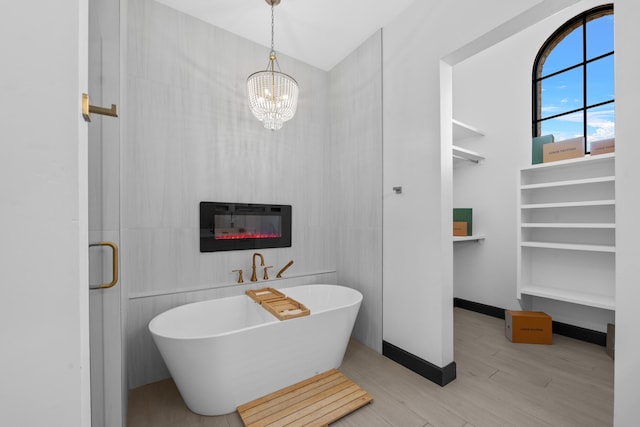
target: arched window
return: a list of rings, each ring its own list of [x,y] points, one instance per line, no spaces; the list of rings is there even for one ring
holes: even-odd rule
[[[533,137],[553,134],[556,141],[583,136],[585,140],[585,152],[590,153],[590,142],[615,137],[614,60],[614,22],[613,5],[609,4],[586,11],[567,22],[554,33],[544,44],[537,55],[533,69]]]

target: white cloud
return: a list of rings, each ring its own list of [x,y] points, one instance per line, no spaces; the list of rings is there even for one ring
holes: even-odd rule
[[[600,110],[592,112],[588,112],[587,117],[587,124],[588,128],[593,129],[587,137],[588,141],[606,139],[615,137],[615,130],[614,109],[609,110]]]
[[[576,113],[574,113],[567,115],[558,117],[554,120],[561,121],[571,122],[573,123],[578,122],[582,122],[583,118],[581,111]]]
[[[613,108],[605,110],[601,110],[589,111],[587,115],[587,141],[593,141],[612,138],[615,138],[615,112]],[[546,133],[553,133],[556,141],[560,141],[576,137],[583,136],[580,134],[575,135],[576,125],[580,127],[583,120],[583,112],[578,112],[553,119],[554,129],[546,129]],[[550,111],[557,107],[549,107]]]

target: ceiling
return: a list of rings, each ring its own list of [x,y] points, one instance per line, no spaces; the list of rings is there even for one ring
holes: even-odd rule
[[[280,5],[275,7],[275,50],[326,71],[332,68],[379,29],[383,27],[416,0],[282,0]],[[265,57],[267,57],[271,41],[271,6],[264,0],[155,0],[161,3],[266,47]],[[287,65],[280,62],[285,70]]]

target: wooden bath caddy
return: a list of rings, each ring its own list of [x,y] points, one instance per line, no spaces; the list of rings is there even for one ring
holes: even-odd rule
[[[310,314],[310,310],[303,304],[287,296],[278,290],[271,288],[261,288],[263,289],[251,290],[247,290],[246,294],[256,302],[280,320],[286,320],[298,317],[307,316]]]
[[[267,287],[267,288],[258,289],[254,290],[247,290],[245,293],[255,301],[261,305],[263,301],[267,301],[269,300],[285,298],[286,295],[274,288]]]

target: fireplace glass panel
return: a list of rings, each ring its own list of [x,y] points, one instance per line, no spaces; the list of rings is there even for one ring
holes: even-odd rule
[[[286,247],[291,247],[291,205],[285,205],[245,204],[213,202],[200,202],[200,252],[206,252],[267,248]]]

